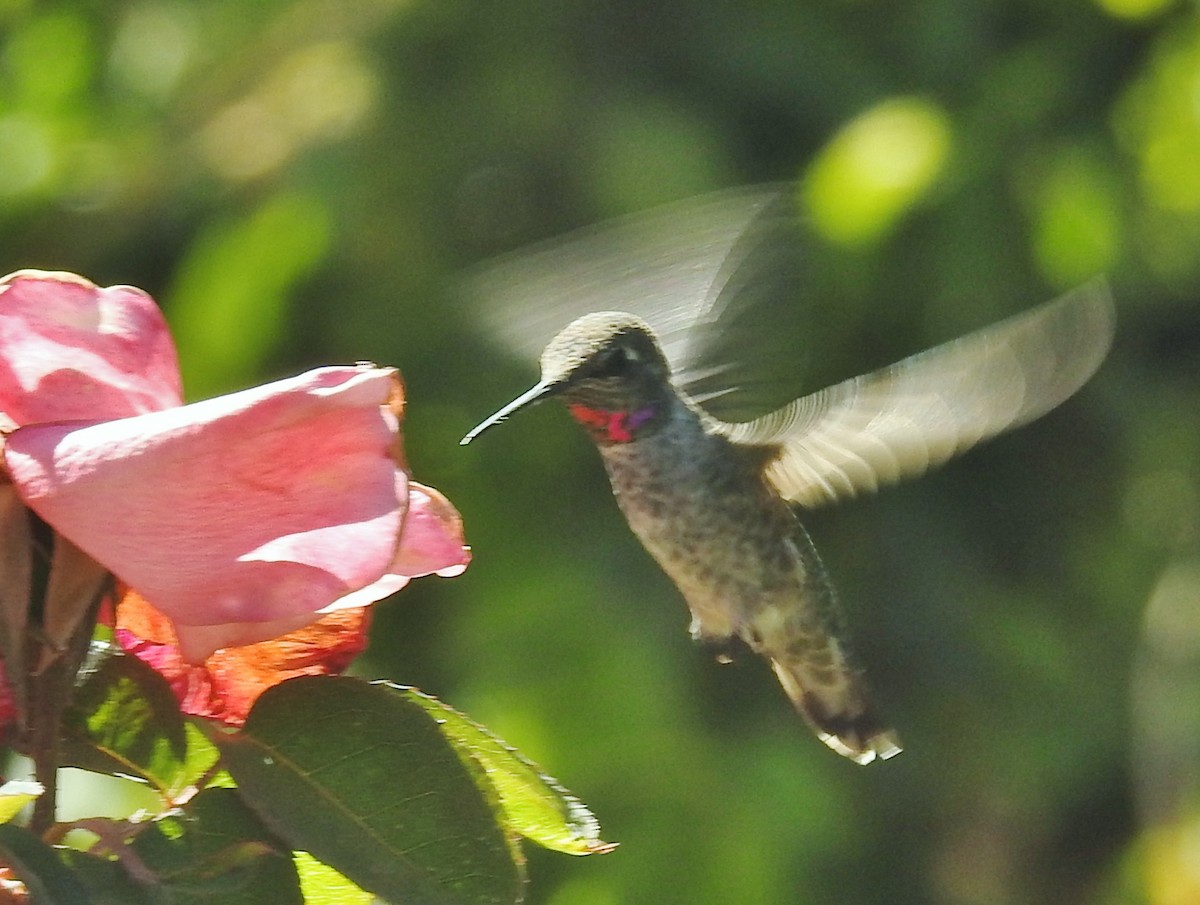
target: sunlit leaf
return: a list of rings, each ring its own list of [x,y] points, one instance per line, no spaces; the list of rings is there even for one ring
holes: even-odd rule
[[[599,823],[587,807],[522,754],[486,729],[459,712],[432,697],[412,688],[381,683],[391,691],[417,703],[434,717],[442,731],[460,753],[480,770],[485,780],[493,786],[501,803],[505,825],[512,831],[553,850],[578,855],[608,852],[616,846],[599,839]]]
[[[379,901],[374,895],[362,889],[333,869],[314,858],[306,852],[294,852],[294,860],[300,879],[305,905],[371,905]]]
[[[174,800],[200,779],[216,763],[217,751],[198,729],[184,721],[172,691],[159,674],[133,656],[113,656],[104,661],[79,688],[64,721],[64,759],[66,764],[96,771],[129,776],[148,782],[169,801]]]
[[[422,706],[388,689],[345,677],[301,677],[273,687],[259,699],[240,733],[213,735],[244,798],[294,849],[308,851],[364,888],[390,900],[435,905],[496,905],[521,901],[523,877],[506,838],[483,795],[454,750]]]
[[[13,819],[24,807],[42,794],[44,789],[40,783],[34,782],[13,780],[0,785],[0,823],[6,823]]]
[[[76,874],[60,860],[54,849],[26,830],[9,824],[0,825],[0,862],[8,865],[25,884],[37,905],[92,905],[93,899]]]

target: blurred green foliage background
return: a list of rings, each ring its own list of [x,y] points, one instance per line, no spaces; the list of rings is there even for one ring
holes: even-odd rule
[[[175,329],[191,399],[328,363],[368,359],[402,368],[411,394],[406,441],[416,477],[443,489],[462,510],[477,560],[461,579],[420,581],[381,608],[363,673],[415,684],[472,714],[541,762],[594,808],[619,851],[579,861],[530,850],[533,904],[714,903],[1197,903],[1200,888],[1200,11],[1183,0],[681,0],[667,5],[615,0],[235,0],[115,2],[0,0],[0,268],[73,269],[103,284],[135,283],[158,297]],[[598,219],[725,186],[791,179],[823,244],[809,289],[779,314],[806,318],[820,340],[795,352],[810,389],[862,372],[1033,305],[1099,272],[1108,272],[1120,308],[1117,348],[1096,379],[1054,414],[919,481],[806,520],[841,590],[860,650],[908,749],[896,760],[859,769],[817,744],[754,657],[724,667],[687,638],[684,604],[626,529],[585,435],[547,405],[464,450],[455,445],[465,430],[534,381],[534,368],[493,346],[454,291],[456,274],[484,258]]]

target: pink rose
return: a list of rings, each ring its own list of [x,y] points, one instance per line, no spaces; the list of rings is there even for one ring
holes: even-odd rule
[[[400,449],[399,422],[403,408],[403,390],[396,370],[365,365],[323,368],[256,388],[183,406],[175,350],[164,320],[151,297],[132,287],[99,288],[74,274],[22,271],[0,279],[0,425],[3,429],[2,467],[25,505],[170,620],[184,660],[198,664],[219,649],[265,641],[313,623],[325,613],[368,604],[387,596],[418,575],[458,575],[469,561],[458,514],[441,496],[410,481]]]

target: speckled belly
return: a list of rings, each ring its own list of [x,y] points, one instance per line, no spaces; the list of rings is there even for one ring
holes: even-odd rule
[[[738,631],[748,619],[779,595],[796,594],[804,584],[804,563],[794,540],[796,525],[790,509],[768,491],[751,462],[741,460],[722,437],[693,436],[688,443],[661,432],[646,439],[602,450],[616,498],[635,534],[680,590],[693,613],[693,633],[710,638],[724,638]]]

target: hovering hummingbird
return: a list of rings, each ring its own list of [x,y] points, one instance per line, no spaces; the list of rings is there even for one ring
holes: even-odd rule
[[[558,293],[579,295],[576,305],[622,296],[637,311],[593,310],[562,325],[540,354],[541,380],[468,433],[462,445],[531,403],[558,397],[596,443],[621,509],[634,533],[680,590],[691,612],[693,638],[721,642],[736,636],[768,660],[789,698],[825,744],[861,765],[901,751],[897,734],[877,712],[863,674],[847,641],[833,585],[795,510],[818,507],[924,472],[983,440],[1042,415],[1072,395],[1097,370],[1111,343],[1115,316],[1107,288],[1097,281],[1023,314],[870,373],[802,397],[751,421],[723,421],[710,412],[725,388],[694,396],[688,389],[722,375],[720,369],[698,367],[697,337],[717,333],[730,296],[754,289],[754,254],[788,217],[776,191],[712,195],[486,269],[489,296],[508,294],[533,310],[501,305],[499,326],[515,344],[528,346],[557,308],[544,305]]]

